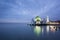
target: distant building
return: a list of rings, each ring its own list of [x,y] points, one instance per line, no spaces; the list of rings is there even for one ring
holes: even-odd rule
[[[34,20],[36,24],[40,24],[41,22],[41,18],[38,16],[36,16]]]
[[[60,21],[51,21],[49,22],[47,23],[49,24],[60,24]]]
[[[47,15],[46,22],[47,24],[49,21],[49,17]]]
[[[60,24],[60,21],[50,21],[49,17],[47,15],[46,19],[42,19],[38,16],[36,16],[33,21],[35,24]]]

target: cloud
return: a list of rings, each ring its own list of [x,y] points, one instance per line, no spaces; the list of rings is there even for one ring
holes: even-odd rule
[[[52,9],[54,9],[57,5],[59,5],[58,0],[14,0],[12,1],[12,0],[8,1],[7,0],[4,1],[4,0],[3,1],[0,1],[0,9],[1,11],[0,12],[1,15],[0,15],[0,18],[2,18],[5,19],[5,18],[13,18],[13,19],[10,19],[13,20],[15,18],[16,18],[15,20],[18,21],[19,19],[23,19],[21,21],[25,19],[25,20],[27,20],[32,18],[36,16],[39,15],[39,16],[45,16],[48,15],[49,17],[50,13],[53,13],[54,14],[53,12],[56,11],[55,9],[54,11]],[[8,19],[6,19],[7,21]],[[16,19],[18,19],[18,20],[16,20]],[[53,16],[53,15],[50,15]],[[51,10],[52,10],[52,11]],[[53,11],[53,12],[52,12]],[[1,16],[2,15],[2,16]],[[10,21],[10,20],[9,21]]]

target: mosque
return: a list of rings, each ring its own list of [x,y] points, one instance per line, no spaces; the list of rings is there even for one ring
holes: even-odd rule
[[[36,24],[41,24],[41,18],[38,16],[36,16],[34,20]]]
[[[60,21],[50,21],[49,17],[47,15],[45,22],[45,23],[44,22],[44,20],[41,20],[43,19],[38,16],[37,15],[34,19],[34,23],[36,24],[56,24],[60,24]]]

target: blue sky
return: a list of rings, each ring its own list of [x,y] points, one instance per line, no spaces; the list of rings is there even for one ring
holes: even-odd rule
[[[31,20],[33,18],[38,15],[42,18],[46,18],[47,15],[48,17],[49,15],[50,19],[56,20],[60,20],[60,0],[0,0],[0,22],[27,22]]]

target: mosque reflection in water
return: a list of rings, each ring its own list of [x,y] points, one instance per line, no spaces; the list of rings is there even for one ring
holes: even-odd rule
[[[36,26],[35,28],[34,26],[34,30],[35,34],[39,35],[41,33],[42,29],[40,26]]]
[[[34,33],[38,36],[42,33],[43,35],[44,31],[48,33],[51,32],[55,32],[59,30],[60,30],[60,27],[56,26],[35,26],[34,29]]]

